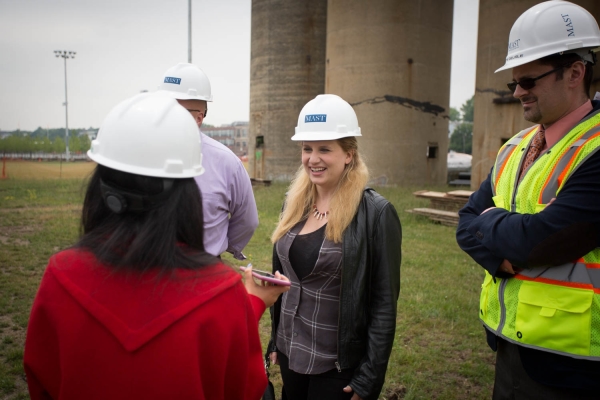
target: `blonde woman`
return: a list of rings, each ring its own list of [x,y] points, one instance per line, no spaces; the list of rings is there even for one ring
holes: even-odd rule
[[[291,184],[279,223],[272,236],[274,245],[273,271],[282,273],[292,281],[291,289],[282,295],[272,308],[271,362],[280,364],[285,395],[288,400],[325,399],[377,399],[383,384],[394,337],[400,280],[401,244],[401,225],[395,209],[387,200],[366,186],[369,171],[359,155],[357,137],[361,135],[355,112],[349,104],[336,95],[319,95],[305,105],[300,114],[293,141],[302,141],[302,164]]]

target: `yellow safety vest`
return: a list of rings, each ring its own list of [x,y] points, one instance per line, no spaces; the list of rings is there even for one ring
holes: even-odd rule
[[[486,272],[480,299],[480,318],[486,327],[500,337],[519,345],[573,357],[600,361],[600,247],[577,260],[558,266],[533,268],[525,270],[509,279],[494,278]],[[600,111],[582,121],[551,148],[540,155],[524,174],[522,181],[518,181],[519,172],[530,144],[540,125],[524,130],[511,139],[500,149],[492,173],[493,199],[496,206],[514,212],[525,214],[534,214],[542,211],[550,200],[558,195],[573,172],[589,157],[600,149]]]

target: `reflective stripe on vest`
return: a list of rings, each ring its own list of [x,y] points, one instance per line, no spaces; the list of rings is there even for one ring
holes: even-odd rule
[[[505,143],[501,148],[496,159],[496,166],[493,170],[492,179],[492,190],[495,197],[496,194],[496,188],[497,180],[503,171],[509,158],[516,149],[516,146],[520,144],[524,139],[530,139],[534,136],[537,131],[538,126],[534,127],[523,130],[516,135]]]
[[[542,204],[546,204],[557,195],[566,180],[566,175],[574,172],[569,168],[577,157],[583,145],[589,140],[594,139],[600,135],[600,127],[596,126],[594,128],[584,134],[583,137],[571,145],[567,151],[560,159],[548,177],[540,196],[538,202]],[[586,155],[586,160],[599,149],[596,147],[590,153]],[[584,160],[577,165],[580,165]]]
[[[480,302],[480,317],[487,328],[509,341],[523,346],[578,358],[600,361],[600,249],[596,249],[578,260],[558,266],[527,269],[509,279],[493,278],[487,271],[482,287]],[[567,181],[582,163],[600,149],[600,112],[596,112],[579,123],[551,148],[544,152],[524,173],[520,183],[518,177],[521,166],[530,143],[538,127],[523,130],[501,148],[492,173],[492,182],[495,206],[523,214],[532,214],[542,211],[550,200],[556,197]]]

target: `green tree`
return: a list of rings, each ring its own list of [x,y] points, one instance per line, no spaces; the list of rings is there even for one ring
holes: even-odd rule
[[[470,122],[464,122],[459,124],[452,133],[450,139],[449,149],[458,152],[463,153],[472,154],[472,136],[473,124]]]
[[[450,108],[449,117],[450,121],[459,121],[460,119],[460,112],[456,109],[452,107]]]
[[[462,120],[462,121],[467,122],[473,122],[474,112],[474,96],[468,100],[461,106]]]
[[[69,139],[69,149],[71,153],[77,153],[81,151],[80,147],[80,137],[76,135],[74,136],[70,136]]]
[[[14,134],[4,139],[3,141],[5,145],[5,151],[9,153],[16,152],[18,151],[19,146],[18,142],[20,141],[20,137]]]
[[[88,136],[84,134],[82,135],[76,135],[68,139],[70,140],[69,145],[70,151],[74,153],[80,153],[85,152],[89,149],[91,144]]]
[[[13,139],[13,149],[12,151],[19,153],[23,153],[31,151],[30,148],[30,142],[28,137],[19,135],[12,135]]]
[[[31,138],[30,141],[30,147],[29,151],[32,152],[38,153],[39,152],[43,152],[44,150],[44,143],[43,138]]]
[[[83,135],[81,136],[80,137],[80,151],[85,153],[86,152],[90,149],[91,145],[91,142],[88,135]]]
[[[65,141],[60,137],[56,137],[53,141],[52,151],[55,153],[65,153],[66,149],[65,145]]]
[[[9,145],[9,137],[7,137],[3,139],[0,139],[0,152],[3,154],[9,151],[8,149]]]

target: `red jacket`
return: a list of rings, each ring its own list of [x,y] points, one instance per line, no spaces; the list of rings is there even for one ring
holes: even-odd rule
[[[98,263],[92,254],[79,250],[66,250],[51,257],[34,302],[27,332],[24,361],[31,399],[257,399],[261,398],[267,383],[258,331],[258,321],[266,306],[258,297],[248,295],[241,281],[241,276],[229,267],[219,264],[196,271],[177,270],[172,276],[158,278],[155,272],[140,274],[114,271]]]

